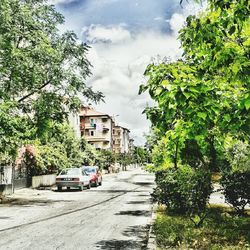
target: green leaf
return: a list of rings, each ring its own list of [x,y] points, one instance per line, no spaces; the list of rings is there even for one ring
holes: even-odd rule
[[[204,120],[206,120],[207,114],[208,113],[202,112],[198,112],[197,116],[203,119]]]
[[[162,89],[163,88],[159,87],[155,90],[155,95],[157,95],[157,96],[161,94],[162,93]]]
[[[195,93],[199,93],[199,90],[194,87],[190,87],[189,89],[190,91]]]
[[[249,110],[250,108],[250,99],[246,99],[244,103],[246,110]]]
[[[187,92],[183,92],[183,95],[188,99],[191,95],[191,94]]]
[[[161,85],[165,87],[169,85],[169,81],[167,80],[163,80],[161,84],[163,84]]]
[[[146,86],[142,84],[142,85],[139,86],[139,95],[146,91],[147,90],[147,86]]]

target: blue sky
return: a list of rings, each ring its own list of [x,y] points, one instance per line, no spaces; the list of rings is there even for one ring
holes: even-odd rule
[[[161,61],[165,57],[175,60],[181,56],[182,52],[177,38],[178,32],[185,22],[186,17],[190,14],[196,14],[202,7],[195,4],[190,0],[181,6],[178,0],[50,0],[50,2],[56,5],[57,10],[65,16],[65,24],[59,28],[63,31],[66,30],[74,30],[82,41],[87,42],[91,47],[88,57],[93,66],[92,72],[93,74],[88,80],[88,84],[92,86],[95,90],[102,91],[106,97],[105,102],[96,106],[97,109],[111,115],[120,115],[115,118],[121,125],[129,128],[135,140],[136,144],[141,145],[145,142],[143,135],[149,131],[150,123],[142,113],[143,109],[148,105],[152,105],[152,102],[147,94],[138,96],[139,85],[147,80],[142,76],[147,65],[153,61]]]
[[[164,32],[170,32],[170,28],[166,20],[170,19],[173,13],[182,12],[186,4],[180,5],[179,0],[103,0],[77,0],[67,1],[59,0],[58,8],[66,17],[67,25],[71,26],[79,33],[81,25],[101,24],[106,25],[111,25],[123,23],[126,24],[129,30],[136,32],[149,29],[160,30]]]

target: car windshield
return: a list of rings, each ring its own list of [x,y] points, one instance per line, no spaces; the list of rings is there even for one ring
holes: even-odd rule
[[[83,168],[85,172],[89,174],[92,173],[96,173],[96,168],[90,167],[85,167]]]
[[[80,174],[80,170],[76,168],[71,168],[73,169],[66,169],[61,172],[60,175],[79,175]]]

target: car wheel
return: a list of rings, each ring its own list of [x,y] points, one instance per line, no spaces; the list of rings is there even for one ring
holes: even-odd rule
[[[95,182],[94,186],[97,187],[98,187],[98,178]]]
[[[79,186],[79,190],[82,191],[83,191],[83,186]]]
[[[62,187],[58,186],[57,189],[58,191],[62,191]]]

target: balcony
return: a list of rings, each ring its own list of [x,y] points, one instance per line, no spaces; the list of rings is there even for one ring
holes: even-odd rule
[[[84,138],[85,138],[87,142],[110,142],[110,140],[105,137],[99,136],[84,136]]]
[[[84,128],[87,129],[95,129],[96,128],[96,124],[86,123],[85,124]]]

